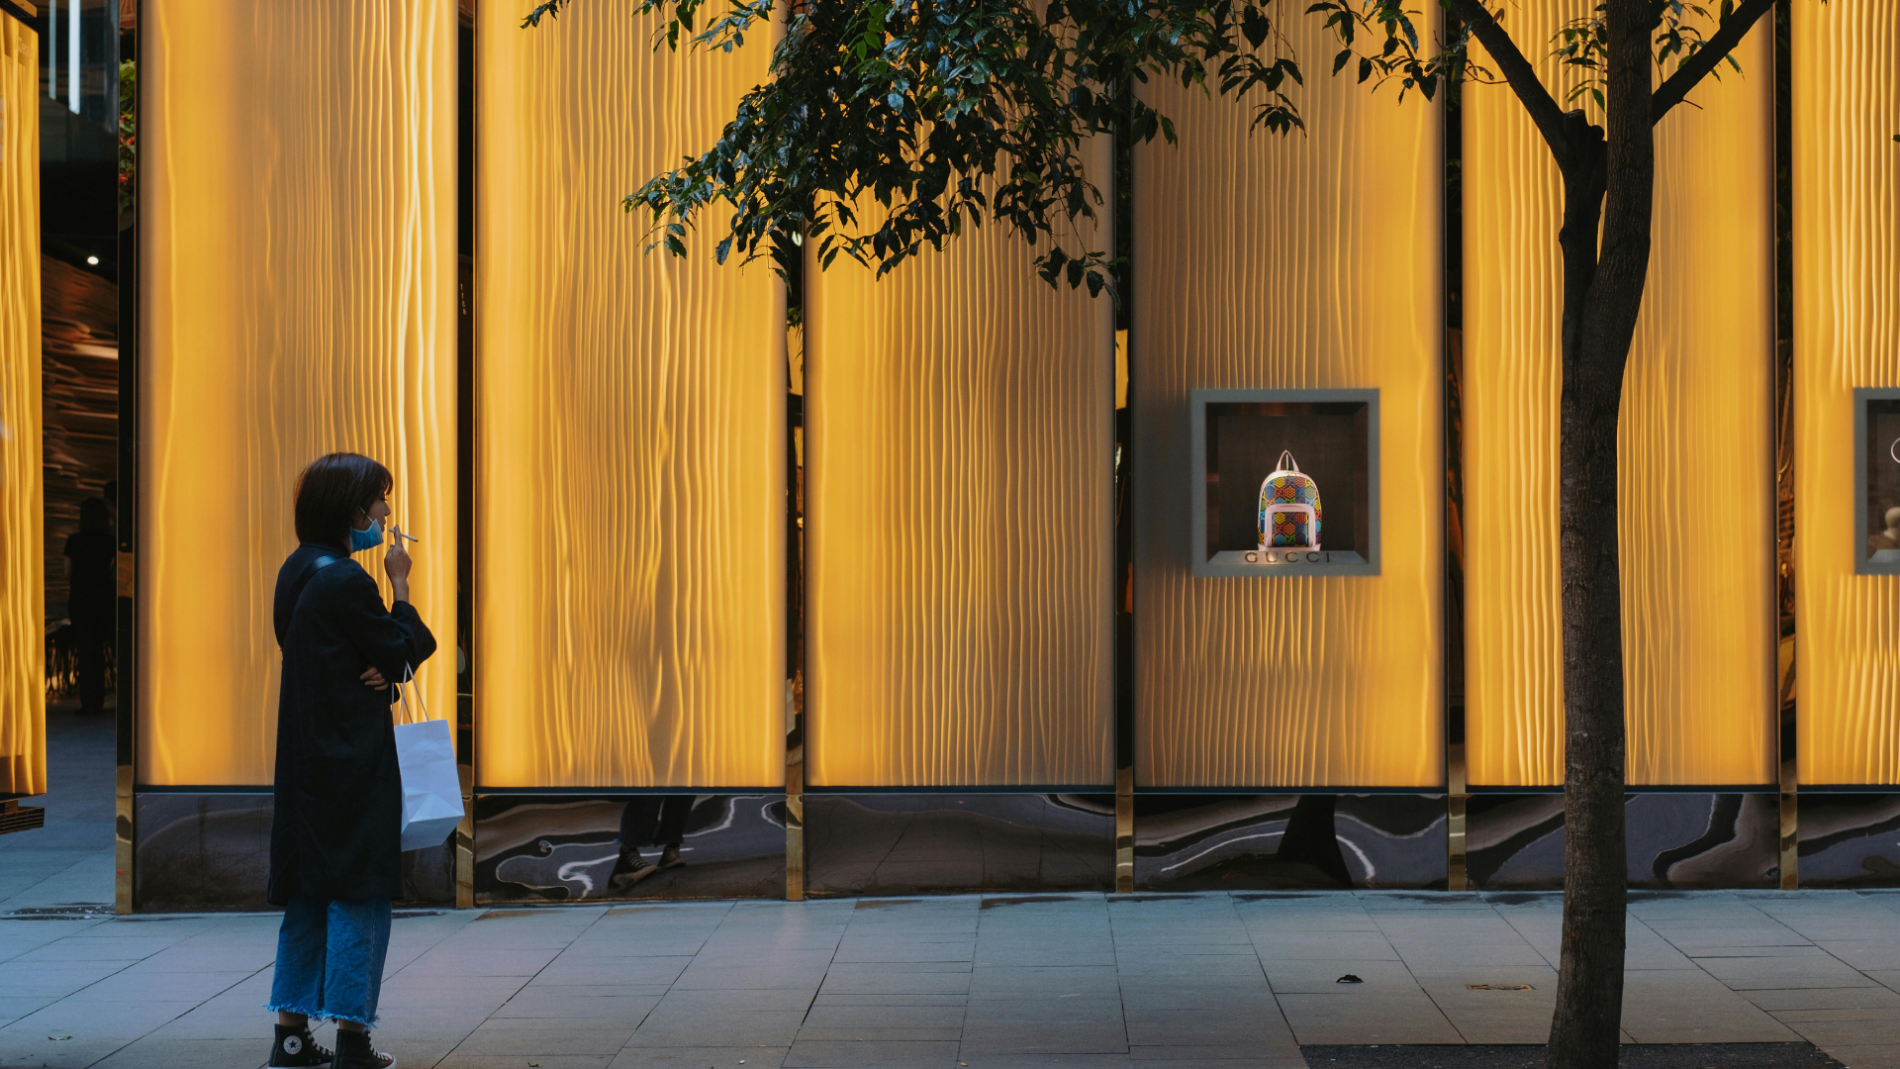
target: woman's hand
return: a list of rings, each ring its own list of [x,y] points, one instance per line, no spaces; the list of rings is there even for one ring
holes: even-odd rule
[[[412,568],[413,562],[404,544],[400,526],[392,526],[391,530],[394,534],[393,544],[388,547],[385,558],[385,571],[391,582],[396,601],[409,601],[408,579]]]
[[[367,669],[359,678],[371,689],[379,690],[388,689],[388,684],[377,668],[373,666]]]

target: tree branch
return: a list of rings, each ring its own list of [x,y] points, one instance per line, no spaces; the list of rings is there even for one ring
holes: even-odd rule
[[[1570,166],[1571,147],[1564,131],[1563,112],[1510,36],[1495,19],[1481,0],[1442,0],[1443,6],[1468,26],[1498,65],[1499,71],[1514,90],[1547,143],[1561,168]]]
[[[1684,100],[1690,91],[1724,59],[1729,55],[1760,17],[1774,7],[1775,0],[1745,0],[1720,25],[1715,33],[1697,50],[1680,64],[1676,70],[1653,94],[1651,112],[1652,125],[1660,121],[1669,110]]]

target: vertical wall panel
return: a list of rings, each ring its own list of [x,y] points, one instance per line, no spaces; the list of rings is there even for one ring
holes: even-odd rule
[[[415,605],[443,646],[419,675],[434,716],[453,715],[456,599],[454,216],[455,5],[452,0],[285,0],[262,5],[236,0],[158,0],[142,6],[139,433],[141,485],[139,779],[161,785],[265,784],[271,780],[280,656],[270,623],[274,582],[283,558],[297,545],[292,522],[295,477],[306,462],[327,451],[352,450],[376,456],[393,470],[395,520],[421,536],[413,585]],[[364,554],[363,565],[381,578],[380,554]]]
[[[1114,373],[1113,305],[1084,291],[1052,290],[1034,275],[1030,248],[993,225],[900,267],[880,281],[853,263],[808,273],[807,475],[809,783],[820,786],[1106,785],[1113,780],[1112,496]]]
[[[0,795],[42,793],[46,790],[44,718],[45,673],[43,647],[44,597],[41,438],[39,167],[37,77],[37,38],[16,19],[0,14]]]
[[[486,786],[776,786],[784,780],[785,385],[783,288],[766,263],[719,266],[697,234],[686,260],[648,251],[650,217],[623,213],[618,199],[646,178],[711,145],[744,91],[765,77],[766,39],[733,53],[653,49],[654,22],[611,4],[580,4],[558,21],[524,32],[511,5],[481,4],[478,29],[478,450],[476,529],[478,778]],[[709,233],[724,222],[717,209],[707,214]]]
[[[1136,777],[1141,786],[1437,786],[1443,777],[1442,677],[1441,211],[1439,110],[1424,100],[1317,75],[1299,93],[1309,133],[1285,139],[1249,131],[1250,107],[1154,82],[1154,103],[1177,122],[1181,143],[1138,147],[1135,170],[1135,282],[1131,351],[1135,454]],[[1360,577],[1198,578],[1190,574],[1188,395],[1195,388],[1374,388],[1380,390],[1381,575]],[[1302,56],[1330,55],[1317,19],[1286,24]]]
[[[1863,501],[1853,482],[1852,390],[1857,387],[1900,387],[1900,146],[1892,138],[1900,129],[1900,5],[1864,0],[1856,3],[1796,4],[1793,9],[1793,103],[1795,283],[1796,511],[1798,774],[1802,784],[1897,784],[1900,775],[1900,577],[1855,575],[1854,511]]]
[[[1658,785],[1771,783],[1773,686],[1773,78],[1770,28],[1764,24],[1736,52],[1745,72],[1706,83],[1658,127],[1655,226],[1649,284],[1626,375],[1619,432],[1619,506],[1629,783]],[[1562,693],[1557,500],[1561,185],[1546,148],[1507,87],[1471,86],[1464,109],[1465,268],[1464,429],[1468,776],[1487,787],[1562,783]],[[1535,57],[1563,19],[1588,12],[1581,0],[1546,0],[1517,11],[1517,40]],[[1539,60],[1547,85],[1569,88],[1556,62]]]

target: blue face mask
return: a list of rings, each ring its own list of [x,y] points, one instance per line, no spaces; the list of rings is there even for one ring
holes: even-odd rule
[[[351,529],[351,553],[358,553],[381,546],[385,537],[380,521],[373,520],[368,528],[360,530]]]

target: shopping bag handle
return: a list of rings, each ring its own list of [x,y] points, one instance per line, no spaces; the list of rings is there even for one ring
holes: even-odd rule
[[[405,724],[417,723],[431,719],[426,708],[426,703],[420,689],[416,686],[413,667],[405,663],[404,679],[397,687],[401,712],[400,723]],[[411,709],[408,696],[411,691],[415,691],[415,704],[420,713],[419,718]]]

